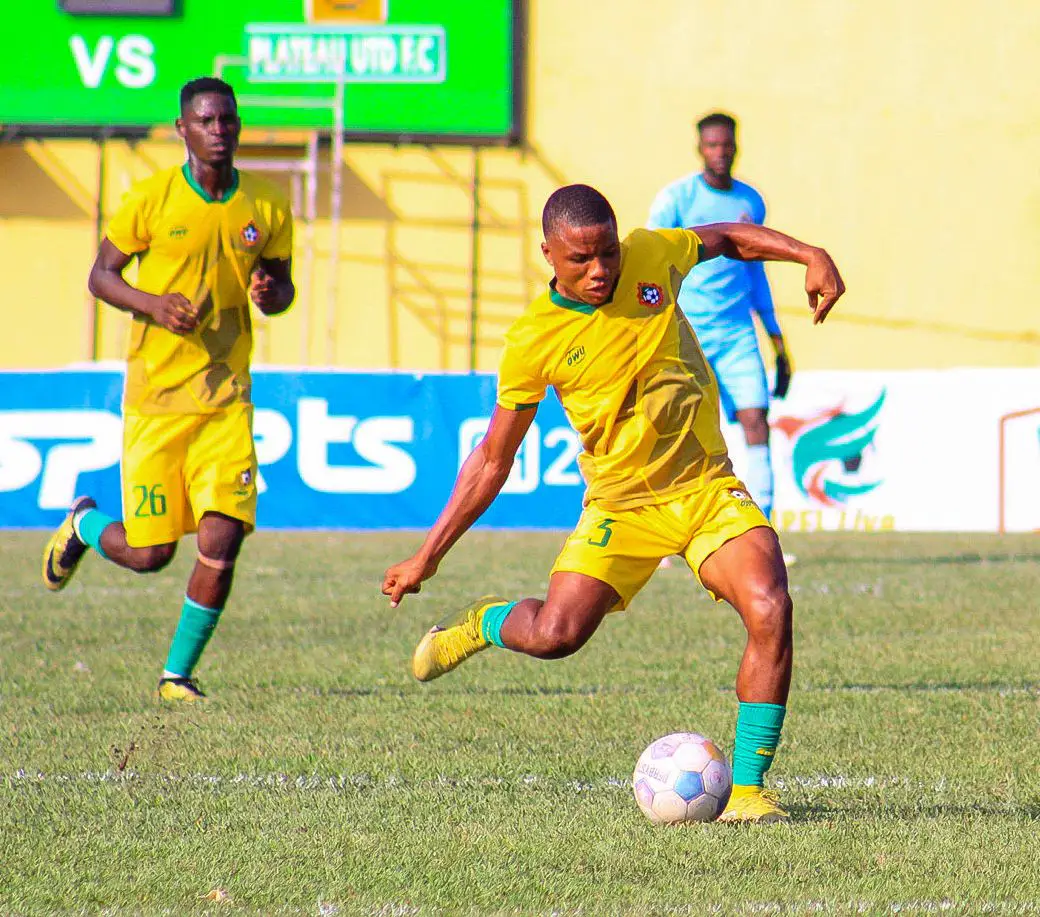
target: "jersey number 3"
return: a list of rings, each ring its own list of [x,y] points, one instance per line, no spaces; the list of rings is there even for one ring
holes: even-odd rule
[[[587,541],[588,544],[595,547],[605,547],[608,543],[613,533],[610,527],[616,520],[610,519],[606,519],[596,528],[604,533],[599,540],[594,540],[590,537]]]

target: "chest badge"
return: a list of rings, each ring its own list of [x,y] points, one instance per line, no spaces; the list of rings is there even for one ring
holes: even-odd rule
[[[566,363],[569,368],[583,361],[586,352],[584,345],[580,345],[571,349],[568,353],[566,359]]]
[[[637,283],[637,289],[638,299],[641,304],[649,308],[654,309],[660,308],[664,302],[664,294],[661,286],[653,283]]]
[[[240,232],[240,236],[243,242],[247,247],[251,248],[257,244],[260,238],[260,232],[251,219]]]

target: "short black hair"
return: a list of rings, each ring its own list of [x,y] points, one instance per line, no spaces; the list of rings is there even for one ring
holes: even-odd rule
[[[713,112],[701,118],[696,125],[699,134],[709,127],[728,127],[734,134],[736,133],[737,121],[731,116],[721,112]]]
[[[227,96],[237,105],[237,101],[233,88],[226,82],[216,77],[200,77],[187,82],[180,90],[180,107],[182,112],[187,109],[195,97],[202,94],[211,93]]]
[[[609,202],[602,193],[588,185],[582,184],[572,184],[560,188],[551,194],[543,208],[542,221],[543,234],[547,239],[563,225],[579,227],[593,226],[616,222],[615,214]]]

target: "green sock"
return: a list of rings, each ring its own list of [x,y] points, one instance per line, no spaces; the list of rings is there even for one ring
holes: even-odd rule
[[[763,786],[765,773],[769,768],[778,745],[786,710],[785,706],[767,703],[739,703],[735,745],[733,756],[733,785]]]
[[[484,611],[481,622],[482,635],[485,640],[499,647],[505,648],[501,636],[501,629],[505,619],[517,603],[511,602],[505,604],[492,606]]]
[[[208,608],[192,600],[186,596],[184,602],[179,623],[172,641],[164,670],[180,677],[189,678],[213,632],[222,610]]]
[[[105,529],[116,521],[98,510],[91,508],[77,513],[73,519],[73,527],[79,539],[92,548],[103,557],[107,558],[100,544],[101,535]]]

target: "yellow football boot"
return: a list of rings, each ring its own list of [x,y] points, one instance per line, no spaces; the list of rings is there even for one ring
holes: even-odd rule
[[[484,613],[491,607],[507,604],[509,600],[496,596],[484,596],[463,609],[435,625],[420,641],[413,654],[412,669],[414,676],[420,681],[430,681],[452,670],[468,658],[487,648],[490,644],[482,635],[482,621]]]
[[[733,788],[728,804],[717,821],[736,823],[757,823],[764,824],[782,822],[790,820],[790,814],[779,805],[779,796],[776,792],[755,786],[742,786],[738,785]]]
[[[48,541],[43,553],[42,578],[45,586],[52,591],[60,591],[68,584],[87,550],[87,545],[77,536],[73,523],[74,516],[81,510],[96,507],[96,503],[91,497],[80,497],[74,502],[64,520]]]
[[[193,703],[203,700],[207,697],[190,678],[167,678],[160,679],[158,686],[158,695],[160,700],[176,702]]]

